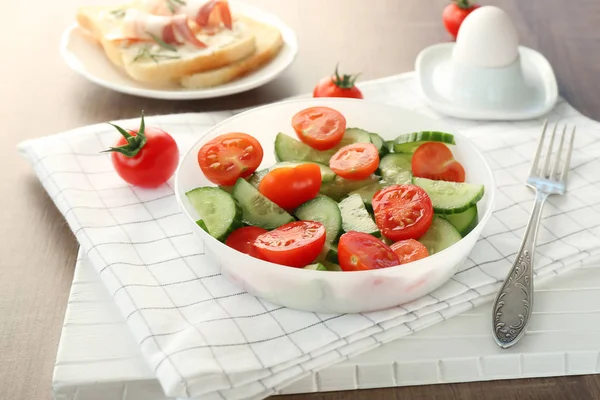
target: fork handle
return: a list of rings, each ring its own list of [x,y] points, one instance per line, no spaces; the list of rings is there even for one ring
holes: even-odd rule
[[[533,301],[533,263],[537,234],[544,204],[549,194],[537,190],[533,208],[524,236],[512,267],[503,284],[493,305],[493,333],[496,343],[503,348],[508,348],[517,343],[524,333],[532,313]]]

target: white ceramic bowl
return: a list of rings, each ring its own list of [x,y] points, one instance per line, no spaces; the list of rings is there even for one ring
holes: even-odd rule
[[[436,289],[452,276],[471,251],[492,212],[495,187],[491,170],[480,152],[465,138],[443,123],[414,112],[391,106],[360,100],[324,98],[318,99],[309,98],[289,101],[267,105],[239,114],[217,125],[199,139],[184,157],[176,173],[175,186],[177,200],[186,215],[195,234],[204,244],[205,251],[219,261],[224,275],[251,294],[277,304],[303,310],[319,312],[364,312],[388,308],[414,300]],[[339,110],[346,118],[349,127],[358,127],[380,134],[386,141],[404,133],[425,130],[440,130],[455,133],[456,146],[451,147],[455,156],[464,166],[467,172],[467,181],[485,184],[486,193],[478,204],[480,221],[474,230],[459,242],[437,254],[409,264],[384,269],[355,272],[335,272],[298,269],[262,261],[234,250],[213,238],[195,224],[199,216],[187,200],[185,193],[198,186],[214,186],[203,175],[197,163],[197,153],[204,143],[219,135],[234,131],[251,134],[261,142],[264,150],[264,158],[260,169],[274,164],[274,138],[279,131],[294,135],[290,119],[297,112],[305,108],[319,105],[328,106]]]

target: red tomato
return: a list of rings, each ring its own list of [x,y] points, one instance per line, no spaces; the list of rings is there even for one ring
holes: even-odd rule
[[[465,182],[465,171],[463,167],[459,162],[455,160],[451,151],[447,146],[442,143],[436,142],[428,142],[419,146],[412,156],[412,170],[414,176],[428,179],[458,182]]]
[[[339,75],[337,65],[333,76],[329,76],[322,78],[314,89],[313,93],[313,97],[337,97],[363,99],[362,93],[355,85],[358,75],[350,75],[344,74],[341,76]]]
[[[238,229],[232,232],[227,238],[225,244],[238,251],[260,259],[260,254],[254,245],[256,238],[262,234],[268,232],[267,230],[259,227],[251,226],[247,226]]]
[[[329,165],[335,173],[343,178],[351,180],[360,180],[365,179],[377,170],[379,163],[379,155],[376,146],[370,143],[356,143],[343,147],[331,157]]]
[[[292,117],[292,125],[296,133],[301,141],[318,150],[327,150],[336,146],[341,140],[345,132],[346,126],[346,121],[343,115],[336,110],[326,107],[313,107],[302,110]]]
[[[424,245],[417,241],[413,239],[407,239],[395,243],[391,245],[391,248],[399,259],[401,265],[424,258],[429,256],[428,250]]]
[[[376,269],[389,267],[399,265],[400,263],[397,257],[389,246],[388,246],[380,240],[369,234],[360,232],[351,231],[342,235],[338,244],[338,257],[341,269],[344,271],[355,271]]]
[[[473,11],[480,6],[477,4],[473,4],[468,0],[454,0],[453,2],[445,7],[442,16],[443,22],[448,32],[456,39],[461,25],[465,18]]]
[[[431,200],[425,191],[416,185],[408,184],[406,185],[392,185],[381,190],[374,195],[372,202],[374,212],[377,225],[384,236],[394,241],[398,241],[408,239],[418,239],[427,231],[431,224],[433,217],[433,209]]]
[[[255,245],[264,260],[288,266],[301,268],[309,264],[317,258],[321,251],[325,242],[325,228],[321,223],[313,221],[294,221],[279,227],[269,232],[260,235],[255,241]]]
[[[216,184],[228,186],[234,184],[238,178],[245,178],[251,175],[258,167],[262,161],[263,155],[263,150],[259,142],[253,137],[244,133],[227,133],[219,136],[211,140],[202,146],[197,156],[199,165],[207,179]]]
[[[144,116],[142,112],[140,127],[137,131],[126,130],[116,125],[111,124],[121,133],[122,137],[117,141],[116,146],[110,148],[112,163],[116,171],[122,179],[133,185],[146,188],[156,187],[167,181],[173,174],[177,167],[179,159],[179,151],[175,140],[166,132],[160,129],[152,127],[145,127]]]
[[[258,189],[262,194],[281,207],[287,210],[292,210],[305,202],[314,198],[319,192],[321,184],[321,172],[318,164],[309,163],[291,167],[283,167],[277,168],[267,173],[260,182]]]

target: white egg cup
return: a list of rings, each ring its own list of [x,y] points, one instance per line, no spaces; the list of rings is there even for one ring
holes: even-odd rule
[[[556,79],[549,63],[541,54],[531,49],[518,45],[516,31],[508,16],[497,7],[486,6],[472,12],[463,22],[456,43],[443,43],[426,48],[417,56],[416,69],[421,90],[429,105],[438,112],[458,118],[486,120],[519,120],[539,117],[552,109],[557,101],[558,93]]]

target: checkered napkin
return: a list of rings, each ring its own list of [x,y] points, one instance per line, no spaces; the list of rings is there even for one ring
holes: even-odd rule
[[[440,289],[409,304],[387,310],[362,314],[320,314],[298,311],[274,305],[245,293],[221,276],[218,265],[193,238],[188,223],[176,204],[172,181],[155,190],[144,190],[125,184],[112,169],[109,155],[100,152],[114,143],[118,133],[105,123],[21,143],[19,149],[31,163],[39,179],[63,215],[122,312],[149,365],[155,372],[167,396],[212,399],[232,399],[263,398],[307,374],[438,322],[490,300],[508,271],[524,231],[533,199],[532,193],[523,185],[540,131],[541,120],[517,122],[483,122],[445,119],[483,151],[493,169],[498,187],[496,209],[470,256],[459,272]],[[547,118],[577,125],[578,130],[567,196],[551,197],[546,205],[539,233],[536,260],[536,279],[557,274],[590,261],[600,253],[600,124],[583,116],[561,100]],[[366,98],[414,110],[438,119],[445,118],[424,106],[412,73],[361,84]],[[173,135],[183,153],[210,127],[235,113],[217,112],[153,117],[147,118],[147,125],[159,126]],[[138,119],[121,122],[125,127],[137,127]]]

